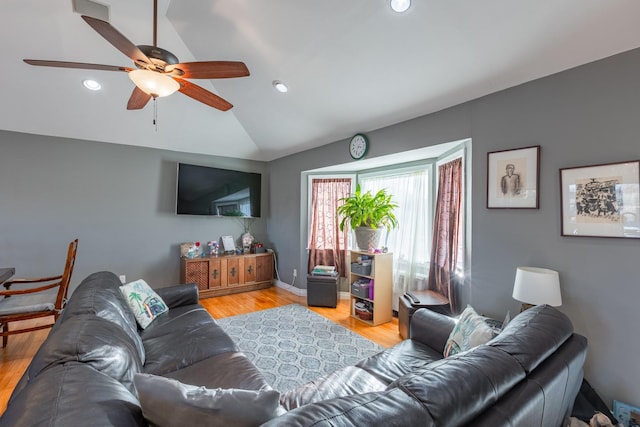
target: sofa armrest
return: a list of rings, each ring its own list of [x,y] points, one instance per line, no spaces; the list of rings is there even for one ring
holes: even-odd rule
[[[161,288],[155,289],[154,290],[162,299],[169,308],[169,309],[185,305],[198,304],[199,300],[198,289],[197,284],[192,283],[190,284],[184,284]]]
[[[409,335],[410,339],[416,340],[427,345],[435,350],[444,351],[445,346],[450,334],[456,323],[455,319],[425,308],[422,308],[415,311],[411,319]]]

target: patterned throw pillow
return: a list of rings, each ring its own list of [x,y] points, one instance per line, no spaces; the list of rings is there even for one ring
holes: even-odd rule
[[[120,290],[124,296],[136,319],[141,328],[145,329],[157,316],[169,310],[167,306],[161,298],[145,281],[140,279],[120,287]]]
[[[485,317],[478,315],[472,307],[468,305],[460,316],[458,322],[452,331],[445,346],[444,352],[444,356],[448,357],[452,355],[472,348],[485,343],[492,339],[495,335],[494,331],[487,323]]]

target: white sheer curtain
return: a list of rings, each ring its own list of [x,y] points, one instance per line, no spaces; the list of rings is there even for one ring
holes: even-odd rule
[[[374,176],[370,175],[360,176],[359,181],[364,192],[369,190],[374,193],[380,189],[385,188],[392,196],[392,200],[396,202],[399,206],[395,213],[400,225],[384,238],[383,243],[394,254],[393,295],[393,309],[398,311],[398,298],[407,291],[426,289],[429,270],[429,264],[431,237],[430,238],[431,211],[429,195],[429,178],[430,170],[425,167],[421,169],[403,172],[396,171],[392,174]]]

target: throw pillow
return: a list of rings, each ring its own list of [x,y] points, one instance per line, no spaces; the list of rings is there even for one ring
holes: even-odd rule
[[[242,427],[258,426],[267,421],[279,415],[279,404],[280,392],[273,390],[210,389],[184,384],[174,379],[148,374],[136,374],[134,381],[141,407],[145,418],[150,425],[160,427],[206,426],[213,427],[237,426]]]
[[[495,335],[493,329],[488,325],[483,316],[478,315],[472,307],[468,305],[460,316],[458,321],[451,333],[444,349],[444,356],[448,357],[452,355],[472,348],[485,343],[492,339]]]
[[[120,290],[124,296],[136,319],[141,328],[144,329],[159,315],[168,311],[168,307],[161,298],[145,281],[140,279],[120,287]]]

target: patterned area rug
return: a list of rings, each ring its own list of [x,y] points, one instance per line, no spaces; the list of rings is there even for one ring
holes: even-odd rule
[[[297,304],[285,306],[216,320],[264,375],[267,381],[274,389],[284,392],[343,367],[354,364],[358,361],[385,349],[377,344],[317,314],[305,307]]]

